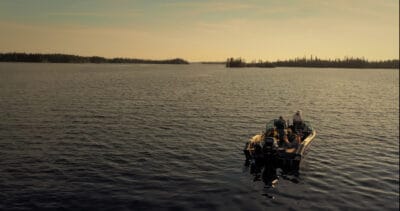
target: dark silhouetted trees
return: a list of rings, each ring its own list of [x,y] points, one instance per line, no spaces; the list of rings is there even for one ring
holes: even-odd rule
[[[0,53],[0,62],[25,62],[48,63],[136,63],[159,64],[188,64],[190,63],[180,58],[165,60],[147,60],[143,59],[121,58],[114,58],[110,59],[96,56],[88,57],[74,55],[62,54],[46,54],[24,53]]]
[[[298,58],[280,61],[280,60],[273,62],[264,62],[260,60],[259,62],[246,63],[243,59],[240,58],[236,59],[232,58],[228,58],[226,62],[226,67],[309,67],[332,68],[388,68],[399,69],[399,60],[393,59],[394,60],[371,61],[361,58],[346,57],[343,59],[336,59],[332,60],[330,59],[326,60],[311,56],[310,59],[305,58]]]
[[[277,66],[286,67],[323,67],[346,68],[399,68],[399,60],[393,60],[373,61],[369,61],[363,58],[346,57],[343,59],[336,59],[332,60],[330,59],[326,60],[320,59],[316,57],[312,58],[309,60],[305,58],[297,58],[293,60],[278,61],[273,63]]]
[[[271,63],[267,61],[264,61],[260,60],[257,62],[254,61],[250,63],[246,63],[242,58],[233,59],[235,58],[228,58],[226,62],[226,67],[258,67],[271,68],[275,66]]]

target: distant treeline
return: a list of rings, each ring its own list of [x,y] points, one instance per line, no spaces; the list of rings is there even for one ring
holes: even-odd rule
[[[228,58],[226,62],[226,67],[258,67],[271,68],[276,66],[273,63],[266,61],[259,60],[258,62],[254,61],[250,63],[246,63],[245,60],[244,60],[240,58],[235,59],[233,58]]]
[[[112,59],[97,56],[93,56],[89,57],[73,55],[63,54],[46,54],[24,53],[0,53],[0,62],[23,62],[46,63],[134,63],[157,64],[188,64],[190,63],[180,58],[165,60],[151,60],[128,58],[110,58]]]
[[[308,67],[345,68],[390,68],[399,69],[399,60],[395,60],[371,61],[361,58],[346,57],[343,59],[336,59],[332,60],[320,59],[316,57],[311,57],[310,59],[304,58],[299,58],[287,60],[280,61],[280,60],[273,62],[262,61],[247,63],[241,58],[233,59],[235,58],[228,58],[226,62],[226,67]]]

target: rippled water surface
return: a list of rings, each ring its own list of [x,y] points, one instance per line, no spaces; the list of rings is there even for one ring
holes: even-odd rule
[[[227,69],[221,65],[128,65],[96,64],[36,64],[0,63],[0,209],[61,209],[84,210],[92,209],[125,210],[263,210],[270,208],[282,209],[349,210],[399,210],[399,70],[290,68],[260,69]],[[268,187],[261,181],[255,181],[243,165],[244,159],[241,149],[248,138],[264,129],[266,121],[283,115],[288,118],[298,109],[302,109],[305,118],[312,122],[318,134],[302,164],[299,177],[291,180],[281,174],[275,188]]]

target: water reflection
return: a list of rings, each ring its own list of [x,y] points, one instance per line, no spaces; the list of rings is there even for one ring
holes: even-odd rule
[[[245,161],[246,170],[248,170],[253,177],[253,182],[257,182],[262,181],[264,184],[265,193],[261,194],[268,198],[275,199],[275,198],[270,192],[274,190],[278,185],[280,180],[285,180],[298,185],[300,179],[300,175],[298,169],[294,169],[278,167],[275,162],[257,162],[257,160],[253,161]]]

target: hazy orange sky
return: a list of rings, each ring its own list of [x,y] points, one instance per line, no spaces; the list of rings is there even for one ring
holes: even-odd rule
[[[346,56],[364,57],[371,60],[394,59],[399,58],[399,0],[293,0],[281,1],[277,0],[211,1],[121,0],[38,0],[34,1],[14,0],[0,0],[0,52],[68,53],[86,56],[125,57],[152,59],[162,59],[179,57],[192,61],[221,61],[229,57],[242,57],[248,60],[260,59],[273,60],[315,55],[321,58],[342,58]]]

